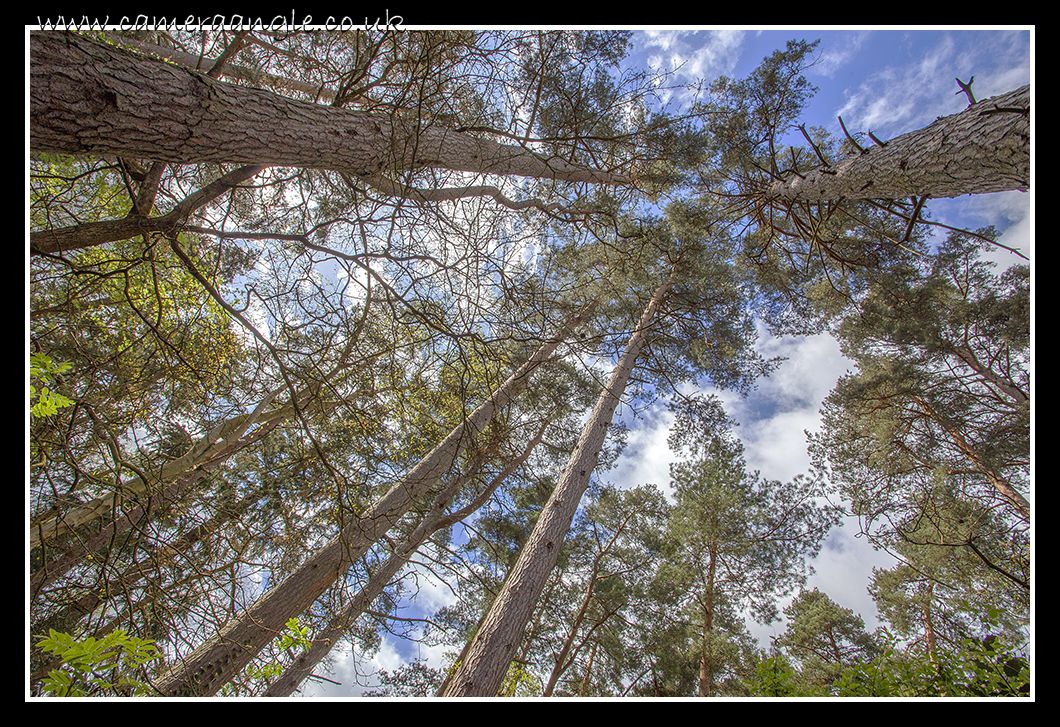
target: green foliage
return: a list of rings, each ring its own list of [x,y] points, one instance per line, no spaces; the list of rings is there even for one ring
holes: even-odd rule
[[[708,588],[719,598],[723,593],[734,606],[750,609],[752,615],[761,622],[769,622],[776,616],[775,599],[801,585],[809,573],[806,560],[817,553],[825,536],[840,517],[837,508],[818,504],[823,494],[819,481],[800,476],[787,483],[762,480],[756,472],[747,472],[741,441],[736,437],[718,399],[697,397],[685,400],[679,408],[669,439],[670,448],[684,457],[671,465],[671,478],[677,501],[667,530],[681,556],[676,559],[694,580],[709,572],[715,580]]]
[[[61,155],[35,154],[30,163],[30,225],[32,230],[53,229],[73,224],[119,218],[129,212],[128,195],[115,165],[104,161],[86,160]]]
[[[82,225],[86,246],[32,257],[31,378],[33,523],[74,513],[134,475],[144,480],[278,387],[298,416],[245,428],[182,500],[96,552],[129,591],[114,608],[133,632],[191,647],[202,632],[181,633],[186,624],[222,623],[248,612],[240,580],[261,566],[278,582],[425,455],[539,344],[587,301],[595,301],[566,349],[464,449],[448,476],[468,475],[452,506],[470,501],[542,413],[556,417],[543,446],[497,492],[488,510],[467,521],[465,563],[473,568],[456,605],[433,620],[468,636],[548,498],[579,427],[558,416],[590,407],[598,389],[589,366],[568,377],[560,368],[621,352],[653,289],[673,283],[652,328],[626,402],[695,380],[745,391],[774,366],[754,346],[761,319],[774,330],[805,330],[862,299],[861,322],[843,329],[862,366],[843,394],[876,395],[871,405],[924,389],[932,412],[966,427],[983,476],[1020,471],[1029,427],[1029,403],[1005,404],[1005,391],[1029,392],[1028,272],[1016,268],[996,281],[952,243],[921,269],[908,264],[904,224],[859,203],[789,208],[763,195],[776,180],[838,157],[840,144],[811,128],[806,147],[789,147],[791,132],[814,90],[803,76],[817,43],[792,41],[744,81],[719,79],[708,102],[680,120],[651,110],[659,79],[618,67],[630,47],[628,31],[431,31],[404,34],[302,33],[243,46],[231,64],[264,71],[280,58],[325,101],[405,122],[526,143],[548,158],[627,173],[636,184],[614,186],[528,181],[508,190],[549,203],[550,215],[512,214],[503,203],[412,203],[374,180],[315,169],[269,170],[198,207],[183,207],[185,228],[95,244],[89,224],[165,213],[218,180],[215,165],[155,165],[39,154],[31,161],[29,215],[34,233]],[[500,696],[538,696],[545,690],[535,669],[559,661],[560,690],[685,696],[694,692],[702,664],[711,694],[738,694],[754,650],[743,617],[774,618],[776,596],[799,586],[836,513],[821,507],[817,478],[772,483],[746,471],[742,450],[719,403],[710,400],[674,426],[674,440],[687,458],[672,469],[676,505],[654,490],[603,494],[588,505],[565,543],[531,637],[503,680]],[[878,581],[893,602],[892,626],[902,638],[915,638],[917,609],[932,599],[917,576],[1001,601],[994,581],[965,575],[980,559],[1015,576],[1029,549],[960,497],[909,497],[899,517],[890,509],[917,458],[899,456],[896,443],[928,460],[923,482],[945,489],[952,483],[935,453],[955,449],[950,434],[917,409],[871,416],[835,398],[834,416],[864,427],[845,440],[852,450],[900,467],[884,502],[856,501],[936,551],[902,551],[914,568]],[[1009,648],[1021,611],[987,637],[947,626],[948,649],[938,660],[882,642],[834,658],[798,652],[826,632],[855,647],[868,638],[860,619],[817,606],[778,654],[759,661],[751,681],[769,696],[1026,693],[1027,659]],[[99,641],[52,632],[38,644],[64,661],[44,682],[44,693],[62,696],[151,693],[134,672],[160,655],[153,643],[117,632]],[[295,619],[224,693],[248,693],[281,673],[293,650],[309,648],[309,629]],[[415,663],[382,678],[386,696],[433,696],[446,672]],[[86,569],[34,592],[32,623],[79,597],[78,583],[103,583]],[[437,169],[381,169],[396,187],[454,186]],[[1006,414],[997,419],[959,388],[993,381]],[[230,36],[174,34],[174,43],[215,58]],[[647,199],[660,207],[694,183],[700,196],[669,203],[661,219],[630,212]],[[230,318],[234,309],[270,340],[258,350]],[[421,554],[432,559],[463,539],[443,531]],[[969,362],[958,385],[938,379],[955,358]],[[410,515],[387,533],[393,546],[415,522]],[[982,345],[960,348],[954,335],[968,327]],[[565,665],[554,647],[570,632],[573,653]],[[961,280],[990,294],[961,297]],[[990,370],[985,362],[1010,361],[1012,370]]]
[[[845,354],[856,362],[858,371],[843,378],[825,402],[822,435],[815,436],[811,452],[819,467],[830,467],[833,482],[862,518],[871,537],[892,535],[890,524],[925,512],[925,495],[940,483],[963,499],[980,500],[987,508],[1005,499],[1009,508],[1028,489],[1030,418],[1029,279],[1025,268],[1017,267],[1000,276],[991,273],[991,264],[980,258],[981,241],[954,232],[935,255],[926,256],[919,266],[879,275],[857,309],[844,318],[837,331]]]
[[[928,607],[937,637],[955,643],[966,637],[974,615],[993,605],[1006,612],[1005,632],[1011,639],[1027,620],[1030,591],[1029,491],[1030,487],[1030,408],[1029,281],[1027,268],[1015,266],[999,276],[981,256],[981,238],[954,232],[935,252],[908,266],[878,272],[857,309],[849,312],[836,329],[845,354],[857,363],[857,370],[843,377],[824,403],[821,433],[811,435],[810,453],[816,467],[827,473],[833,492],[847,500],[873,545],[897,556],[904,563],[890,572],[878,572],[873,589],[881,613],[902,637],[922,637],[922,610]],[[978,234],[991,239],[996,233],[986,228]]]
[[[831,684],[831,695],[843,697],[1011,697],[1030,696],[1030,673],[1028,660],[1017,652],[1004,646],[998,637],[989,635],[982,639],[967,639],[955,653],[940,655],[937,666],[924,654],[911,655],[900,651],[893,645],[884,650],[875,660],[848,668]]]
[[[800,666],[804,677],[813,683],[823,686],[830,685],[847,666],[873,657],[880,650],[876,637],[866,631],[863,619],[851,610],[838,605],[825,594],[816,589],[809,591],[802,591],[784,611],[789,620],[787,629],[777,641],[777,645],[787,649],[789,653]]]
[[[49,386],[54,386],[59,375],[71,368],[71,364],[54,362],[49,356],[33,352],[30,357],[30,372],[31,382],[36,380],[40,385],[39,392],[32,382],[30,386],[31,403],[30,410],[33,417],[46,417],[56,413],[58,409],[70,406],[74,404],[73,400],[52,390]],[[37,403],[32,403],[35,396]]]
[[[994,635],[989,635],[980,640],[968,640],[960,654],[960,680],[953,685],[958,689],[962,689],[968,696],[988,696],[1015,697],[1030,696],[1030,665],[1026,656],[1005,646],[1001,639]]]
[[[47,695],[62,697],[93,696],[144,696],[154,694],[150,685],[134,677],[133,673],[146,664],[162,657],[153,641],[130,637],[122,630],[117,630],[98,640],[92,637],[78,640],[67,634],[51,630],[49,636],[41,638],[37,646],[61,658],[62,662],[58,668],[51,670],[42,682],[42,692]]]
[[[403,665],[393,672],[381,670],[379,675],[380,687],[363,693],[367,697],[434,697],[446,674],[442,670],[431,668],[421,661],[415,661]]]
[[[760,657],[755,666],[755,670],[749,684],[750,695],[761,697],[792,697],[815,696],[813,688],[809,688],[804,683],[799,672],[786,657],[779,653],[766,657]]]
[[[276,641],[276,647],[281,651],[295,647],[305,650],[311,648],[312,644],[309,638],[309,626],[301,627],[297,617],[293,617],[286,622],[286,630]],[[285,667],[276,660],[261,666],[249,665],[246,672],[251,679],[266,679],[278,676],[284,672]]]
[[[744,615],[768,624],[777,616],[776,599],[801,585],[810,571],[807,563],[839,517],[836,508],[819,505],[820,485],[812,478],[798,477],[788,483],[767,481],[746,469],[743,448],[719,399],[713,397],[689,397],[673,407],[676,414],[668,439],[671,450],[681,458],[669,468],[676,502],[666,515],[663,552],[652,585],[653,634],[642,650],[651,657],[651,687],[638,688],[642,694],[687,696],[697,692],[703,696],[740,695],[754,649]]]
[[[527,697],[540,696],[543,688],[541,680],[529,670],[527,666],[519,662],[513,661],[498,693],[499,697]]]
[[[1026,654],[1008,645],[1002,638],[991,632],[984,636],[964,639],[960,644],[933,657],[926,650],[911,646],[904,647],[888,632],[877,632],[876,654],[871,658],[849,662],[836,671],[829,681],[822,681],[804,667],[801,671],[782,651],[760,656],[748,687],[752,696],[773,697],[872,697],[881,698],[930,697],[1024,697],[1030,695],[1030,668]],[[993,611],[983,620],[988,629],[996,629],[998,613]]]
[[[741,199],[748,224],[741,236],[742,259],[767,312],[762,319],[775,333],[819,333],[829,320],[859,296],[874,273],[911,259],[924,248],[919,229],[907,235],[904,220],[877,205],[854,200],[816,204],[794,205],[774,196],[774,184],[818,167],[831,165],[842,156],[841,144],[822,129],[796,125],[815,90],[802,74],[813,64],[817,42],[791,40],[784,51],[776,51],[745,79],[720,78],[712,84],[705,127],[713,141],[712,160],[702,178],[704,196]]]

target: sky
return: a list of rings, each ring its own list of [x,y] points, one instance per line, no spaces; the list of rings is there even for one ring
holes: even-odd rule
[[[724,30],[647,30],[637,34],[631,60],[676,70],[678,80],[701,78],[708,83],[719,76],[744,77],[768,55],[792,39],[821,40],[806,78],[818,89],[803,117],[808,125],[821,125],[834,134],[842,134],[838,115],[852,133],[870,131],[883,140],[929,125],[937,116],[955,114],[968,105],[954,78],[976,78],[973,87],[977,100],[1004,93],[1031,82],[1031,34],[1025,30],[970,31],[936,30]],[[809,470],[805,431],[819,428],[821,403],[852,363],[843,357],[831,336],[777,339],[764,335],[759,346],[766,358],[781,356],[788,359],[746,399],[730,392],[719,392],[729,414],[741,424],[735,431],[745,445],[748,466],[766,478],[786,481]],[[894,561],[859,538],[856,518],[831,532],[806,588],[818,588],[841,605],[861,614],[870,630],[879,624],[874,603],[867,590],[873,567],[889,567]],[[937,221],[973,229],[992,224],[1004,233],[1000,241],[1031,257],[1031,193],[1009,192],[929,202],[928,208]],[[631,431],[626,451],[614,470],[603,475],[615,484],[666,483],[670,457],[665,440],[671,420],[662,401],[639,422],[627,421]],[[748,623],[759,640],[783,632],[783,621],[765,628]],[[1023,261],[1000,249],[990,257],[1002,267]]]
[[[840,135],[839,115],[852,132],[872,132],[883,140],[926,126],[938,116],[956,113],[968,105],[955,80],[975,77],[973,89],[978,100],[1006,92],[1032,81],[1033,31],[1026,29],[782,29],[754,30],[728,29],[646,29],[635,32],[629,65],[673,70],[676,83],[699,80],[709,83],[721,75],[743,78],[768,55],[792,39],[821,40],[806,76],[818,89],[802,120]],[[768,357],[781,356],[788,359],[746,399],[730,392],[718,392],[738,427],[749,468],[759,470],[764,478],[786,480],[809,470],[805,431],[819,428],[821,402],[852,364],[841,355],[837,342],[826,336],[776,339],[763,335],[759,348]],[[806,588],[819,588],[839,604],[861,614],[870,630],[879,625],[873,602],[867,591],[873,567],[889,567],[893,561],[858,537],[857,521],[848,520],[829,535]],[[1033,193],[1010,192],[929,202],[928,208],[937,221],[972,229],[992,224],[1004,233],[1000,241],[1033,258]],[[670,456],[665,440],[671,420],[663,400],[634,417],[628,407],[620,407],[617,415],[630,429],[627,448],[613,469],[598,476],[623,488],[651,482],[667,487]],[[388,639],[373,659],[357,658],[358,670],[395,669],[404,661],[424,658],[432,667],[441,664],[441,651]],[[353,685],[351,654],[337,655],[333,677],[344,685],[306,685],[305,696],[352,696],[361,691]],[[423,579],[421,597],[428,608],[443,605],[452,597],[443,586]],[[748,624],[764,646],[770,636],[782,633],[783,622],[764,627]],[[990,257],[1003,267],[1022,260],[1000,249]],[[665,100],[677,106],[689,99],[664,92]]]

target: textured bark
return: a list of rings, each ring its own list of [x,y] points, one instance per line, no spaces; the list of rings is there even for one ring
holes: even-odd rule
[[[560,335],[544,345],[485,402],[469,415],[428,455],[359,517],[285,579],[257,600],[247,611],[190,654],[173,665],[168,673],[155,682],[155,686],[164,696],[211,696],[243,669],[270,641],[282,633],[288,620],[301,614],[360,557],[416,504],[425,498],[468,443],[487,426],[496,411],[507,404],[514,395],[526,387],[533,371],[550,357],[563,339]]]
[[[625,390],[638,356],[646,342],[648,329],[671,286],[667,283],[660,287],[653,295],[583,430],[570,460],[481,627],[472,640],[458,669],[439,696],[497,696],[514,655],[523,639],[526,628],[549,575],[557,562],[559,551],[595,467],[607,430],[619,401]]]
[[[462,171],[613,184],[627,183],[630,177],[540,156],[520,146],[510,146],[438,126],[421,127],[414,118],[378,115],[294,100],[271,92],[229,84],[189,70],[68,33],[35,32],[30,35],[31,151],[80,155],[143,158],[180,164],[201,163],[231,163],[336,170],[367,177],[427,167]]]
[[[897,199],[919,196],[939,198],[1014,190],[1028,191],[1030,182],[1030,85],[977,103],[957,114],[939,119],[925,128],[905,134],[845,158],[833,167],[814,170],[800,178],[797,174],[771,185],[769,197],[792,201],[819,201],[844,199]]]
[[[316,97],[325,102],[332,102],[335,97],[331,90],[292,79],[281,77],[229,63],[225,63],[220,71],[220,75],[241,80],[258,87],[267,86],[283,89]],[[149,55],[164,59],[193,70],[205,72],[215,66],[220,59],[204,58],[200,56],[161,46],[108,31],[105,35],[115,43],[130,47]]]
[[[311,647],[294,660],[293,664],[270,685],[263,697],[289,697],[347,633],[354,622],[382,592],[427,538],[436,532],[454,524],[476,512],[492,494],[529,456],[542,441],[547,421],[537,435],[525,446],[521,455],[508,464],[472,502],[458,511],[443,517],[445,510],[454,496],[478,469],[478,464],[465,476],[457,480],[439,495],[420,524],[402,545],[398,546],[384,563],[380,565],[341,613],[330,621],[327,628],[313,639]]]

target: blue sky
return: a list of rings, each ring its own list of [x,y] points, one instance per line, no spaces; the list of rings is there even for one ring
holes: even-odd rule
[[[1032,81],[1033,33],[1027,29],[966,30],[928,29],[782,29],[752,30],[649,29],[636,32],[629,65],[674,69],[676,82],[702,80],[707,83],[722,75],[742,78],[789,39],[821,40],[807,77],[818,89],[803,120],[840,135],[839,114],[851,132],[871,131],[883,140],[925,126],[938,116],[956,113],[968,103],[954,79],[975,77],[973,89],[978,99],[1006,92]],[[820,403],[849,366],[835,342],[826,336],[780,340],[763,337],[760,348],[768,356],[785,356],[788,360],[748,398],[719,391],[730,414],[741,422],[737,432],[745,444],[748,464],[768,478],[787,480],[809,468],[804,431],[818,428]],[[866,590],[873,566],[888,567],[891,561],[857,537],[857,522],[849,522],[832,533],[815,564],[816,572],[807,586],[820,588],[840,604],[861,613],[870,629],[878,624],[874,605]],[[1033,190],[929,202],[935,220],[973,228],[991,224],[1004,232],[1001,242],[1019,249],[1033,259]],[[662,402],[633,419],[627,406],[618,412],[630,429],[627,450],[615,468],[601,476],[625,488],[648,482],[667,485],[669,456],[665,440],[670,419]],[[438,667],[442,653],[388,639],[377,657],[358,660],[361,671],[377,668],[395,669],[404,660],[423,658]],[[349,653],[336,658],[334,677],[346,686],[307,687],[307,696],[344,696],[355,694]],[[422,597],[436,607],[451,598],[443,585],[421,579]],[[783,631],[783,623],[751,629],[761,640]],[[1010,253],[999,251],[992,256],[1002,266],[1018,261]],[[674,95],[667,100],[678,105],[683,99]]]
[[[841,135],[840,114],[851,133],[871,131],[883,140],[930,124],[937,116],[957,113],[968,104],[954,78],[964,81],[975,75],[973,90],[979,100],[1031,83],[1031,33],[1026,30],[971,31],[933,30],[806,30],[753,30],[647,31],[636,35],[632,61],[680,69],[678,77],[699,74],[708,82],[719,76],[744,77],[774,50],[783,48],[790,39],[822,40],[815,53],[818,60],[805,75],[818,90],[804,115],[805,122]],[[835,341],[827,336],[775,340],[764,335],[760,346],[764,354],[789,358],[747,398],[720,391],[728,412],[741,423],[737,431],[745,445],[749,467],[772,479],[788,480],[809,468],[804,430],[817,430],[821,402],[851,364],[841,354]],[[878,624],[874,603],[866,591],[873,567],[889,567],[890,557],[874,551],[857,533],[857,522],[852,519],[833,531],[815,564],[816,572],[806,587],[818,587],[840,604],[861,613],[870,629]],[[993,225],[1003,232],[1002,241],[1032,258],[1032,193],[1010,192],[929,202],[928,208],[937,221],[972,228]],[[670,458],[665,439],[670,418],[661,405],[638,422],[628,421],[631,432],[627,452],[607,478],[617,483],[666,482]],[[782,622],[769,627],[749,626],[759,639],[783,631]],[[991,256],[1001,267],[1023,261],[1000,249]]]

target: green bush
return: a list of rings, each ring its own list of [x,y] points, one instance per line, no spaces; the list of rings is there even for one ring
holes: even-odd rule
[[[968,638],[957,650],[939,653],[937,665],[923,652],[901,651],[893,639],[873,660],[844,667],[830,683],[822,684],[806,678],[781,653],[760,660],[749,688],[752,696],[777,697],[1025,697],[1030,695],[1030,669],[1028,659],[1017,650],[1007,647],[997,635],[989,635],[980,639]]]

